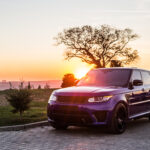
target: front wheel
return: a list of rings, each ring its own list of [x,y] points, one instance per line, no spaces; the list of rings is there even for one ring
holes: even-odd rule
[[[110,129],[112,133],[119,134],[123,133],[126,129],[126,127],[127,113],[126,108],[124,104],[121,103],[117,105],[113,113],[112,119],[111,122]]]
[[[150,122],[150,116],[149,114],[148,119]]]

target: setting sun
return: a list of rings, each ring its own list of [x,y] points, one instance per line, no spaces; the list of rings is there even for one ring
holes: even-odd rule
[[[91,67],[86,67],[77,69],[74,74],[77,79],[80,79],[85,76],[87,72],[91,69],[92,69],[92,65]]]

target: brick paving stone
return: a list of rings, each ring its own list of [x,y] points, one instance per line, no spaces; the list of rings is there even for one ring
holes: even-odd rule
[[[146,150],[150,150],[150,122],[146,119],[139,119],[141,120],[132,121],[128,123],[128,127],[126,132],[120,135],[115,135],[108,133],[106,128],[95,128],[73,127],[69,127],[68,130],[61,131],[57,131],[51,127],[49,126],[43,127],[39,127],[27,130],[19,131],[10,131],[0,132],[0,150],[13,150],[11,149],[20,150],[111,150],[142,150],[140,149]]]

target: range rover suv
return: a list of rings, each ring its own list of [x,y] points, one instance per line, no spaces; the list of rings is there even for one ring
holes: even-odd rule
[[[129,120],[138,118],[143,117],[148,117],[150,120],[150,71],[145,70],[141,69],[131,68],[106,68],[102,69],[94,69],[88,72],[86,76],[81,79],[76,86],[72,87],[64,88],[56,90],[52,93],[49,99],[48,104],[47,110],[48,120],[54,128],[59,129],[66,129],[69,125],[82,126],[92,126],[107,125],[113,133],[123,133],[126,129],[126,124]]]

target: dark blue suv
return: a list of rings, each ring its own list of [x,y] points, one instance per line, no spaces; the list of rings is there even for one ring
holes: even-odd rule
[[[129,120],[142,117],[148,117],[150,120],[150,71],[145,70],[141,69],[131,68],[105,68],[103,69],[94,69],[88,72],[87,75],[78,82],[77,86],[66,88],[61,89],[54,91],[50,97],[48,104],[47,112],[48,116],[48,120],[54,128],[59,129],[64,129],[71,125],[82,126],[92,126],[107,125],[113,133],[123,133],[126,128],[126,122]]]

